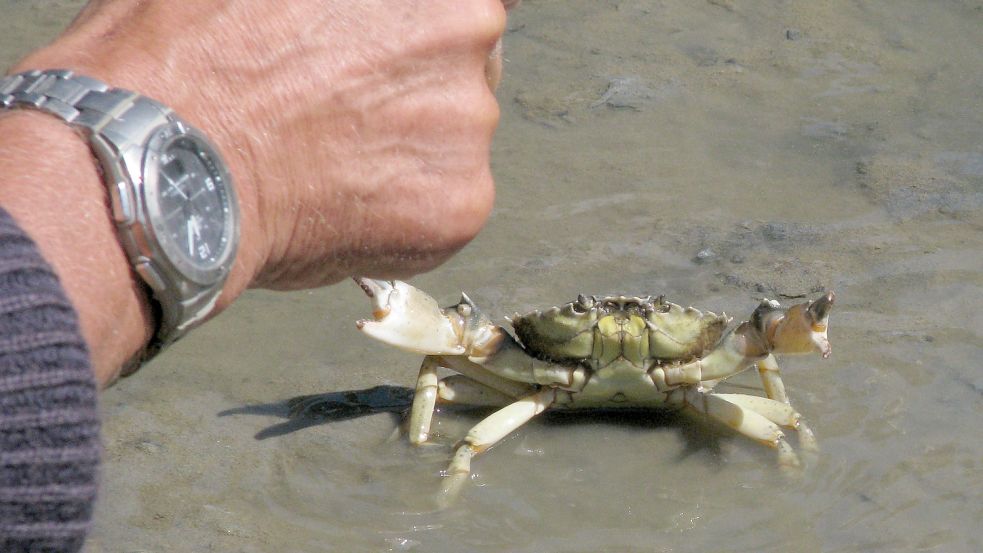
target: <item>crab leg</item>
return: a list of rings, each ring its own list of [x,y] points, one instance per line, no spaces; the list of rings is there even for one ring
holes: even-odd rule
[[[433,416],[435,408],[438,389],[438,379],[436,371],[438,365],[436,356],[427,356],[422,363],[415,387],[415,392],[410,414],[409,427],[409,439],[410,443],[417,446],[426,442],[429,436]]]
[[[763,359],[757,362],[757,367],[763,386],[765,393],[768,398],[788,404],[789,400],[786,393],[785,388],[777,361],[774,355],[770,354]]]
[[[475,363],[464,357],[450,356],[440,356],[440,365],[455,371],[471,379],[513,398],[517,398],[525,396],[532,392],[535,387],[531,384],[503,377],[482,365]]]
[[[580,391],[586,383],[588,373],[581,367],[574,367],[534,358],[506,332],[502,331],[493,348],[488,348],[483,357],[470,357],[483,369],[511,383],[517,382],[547,386],[554,386],[565,390]]]
[[[493,388],[480,383],[463,375],[451,375],[441,379],[438,384],[438,402],[478,407],[503,407],[515,401],[518,397],[508,395]]]
[[[784,403],[789,404],[789,400],[786,393],[784,383],[781,377],[780,369],[773,354],[769,354],[755,364],[757,367],[764,391],[767,397]],[[722,378],[710,380],[703,380],[698,384],[706,391],[710,390],[725,379]]]
[[[801,447],[805,450],[813,453],[818,451],[818,444],[812,431],[798,412],[791,407],[781,375],[780,370],[774,355],[770,354],[756,363],[763,386],[767,398],[742,394],[713,394],[763,416],[772,422],[781,426],[795,429],[798,433]],[[707,392],[715,386],[721,379],[700,382],[703,391]]]
[[[438,500],[442,508],[448,506],[459,493],[462,486],[467,481],[471,471],[470,466],[472,458],[498,442],[510,433],[527,422],[533,417],[547,409],[556,400],[556,390],[552,388],[544,388],[499,410],[485,418],[470,430],[457,450],[447,470]]]
[[[714,386],[721,380],[744,370],[757,359],[747,354],[743,338],[739,333],[743,326],[736,331],[729,333],[714,350],[705,357],[681,365],[655,369],[653,378],[657,383],[661,380],[667,385],[672,387],[683,385],[702,385],[707,391]]]
[[[788,404],[772,399],[757,396],[741,394],[717,394],[713,395],[761,415],[777,425],[796,430],[799,436],[799,442],[804,451],[815,452],[819,450],[814,434],[797,411]]]
[[[797,428],[801,416],[788,405],[768,398],[743,394],[719,393],[713,393],[712,397],[723,399],[744,409],[750,410],[763,416],[773,423],[790,428]]]
[[[757,366],[766,396],[771,399],[790,406],[790,402],[787,396],[778,363],[774,356],[770,354],[756,364]],[[818,444],[811,429],[799,415],[794,426],[799,434],[800,444],[805,451],[818,452]],[[775,419],[770,419],[779,424],[783,424]]]
[[[434,412],[438,399],[481,405],[503,405],[529,393],[532,389],[529,385],[508,380],[491,373],[480,366],[462,357],[446,356],[426,356],[422,364],[417,380],[409,424],[409,441],[414,445],[421,445],[428,440]],[[466,389],[461,380],[450,377],[440,380],[435,372],[439,366],[457,371],[470,380],[471,390]],[[471,401],[453,398],[455,393],[459,394],[464,393],[470,395]],[[483,395],[485,400],[478,399],[478,395]],[[450,385],[454,385],[452,389],[446,389]]]
[[[777,450],[779,463],[785,470],[793,470],[800,467],[800,461],[777,424],[771,421],[768,417],[740,404],[743,400],[733,401],[729,394],[718,394],[706,393],[693,388],[681,389],[684,404],[693,409],[723,423],[743,435]]]

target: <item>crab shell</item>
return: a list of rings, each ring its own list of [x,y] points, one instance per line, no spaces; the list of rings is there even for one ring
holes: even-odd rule
[[[531,355],[547,361],[577,363],[589,360],[624,355],[630,358],[666,361],[686,361],[701,357],[718,343],[730,320],[725,314],[718,315],[666,301],[665,297],[581,296],[575,301],[544,311],[537,310],[527,314],[514,316],[511,321],[516,335]],[[605,352],[605,337],[622,336],[629,339],[620,339],[616,351]],[[621,348],[631,348],[637,351],[625,351]]]

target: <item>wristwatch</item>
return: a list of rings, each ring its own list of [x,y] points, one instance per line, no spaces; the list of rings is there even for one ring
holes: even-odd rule
[[[36,70],[0,78],[0,106],[6,108],[29,107],[53,114],[84,132],[99,163],[109,192],[111,209],[123,247],[135,271],[150,288],[158,328],[142,359],[147,359],[188,332],[211,312],[232,266],[239,241],[239,209],[231,177],[217,149],[199,132],[157,101],[66,70]]]

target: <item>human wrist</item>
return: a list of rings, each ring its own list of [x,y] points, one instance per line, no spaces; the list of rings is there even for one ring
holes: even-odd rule
[[[236,259],[217,302],[213,314],[225,308],[249,286],[266,256],[266,239],[257,223],[256,195],[249,176],[248,157],[241,154],[242,147],[234,143],[226,119],[220,114],[223,110],[208,99],[218,94],[212,89],[216,80],[196,77],[194,72],[201,69],[198,63],[175,64],[147,62],[148,53],[138,42],[124,38],[111,38],[112,44],[100,39],[99,28],[107,26],[105,13],[100,19],[89,19],[75,25],[55,42],[33,53],[16,65],[11,71],[16,72],[34,69],[69,69],[78,74],[94,78],[112,87],[132,91],[157,101],[171,109],[182,119],[203,132],[220,153],[229,169],[239,202],[241,245]],[[161,51],[153,54],[182,60],[181,52]]]
[[[146,343],[152,332],[152,320],[147,293],[136,278],[118,240],[109,210],[106,190],[97,168],[96,162],[84,140],[66,124],[49,115],[23,110],[0,112],[0,137],[4,141],[0,153],[0,203],[37,244],[46,260],[53,266],[79,316],[81,326],[89,347],[97,379],[104,384],[114,378],[120,367]],[[63,225],[63,221],[72,221],[71,227]]]
[[[76,230],[84,233],[85,238],[73,249],[69,248],[55,236],[42,236],[37,241],[58,272],[66,281],[66,289],[77,307],[93,352],[94,363],[103,383],[113,376],[114,371],[137,352],[147,346],[149,333],[163,340],[183,334],[183,328],[215,312],[213,306],[224,307],[245,287],[249,277],[248,271],[243,271],[222,297],[223,302],[216,303],[218,293],[226,289],[223,285],[232,258],[227,253],[222,255],[221,277],[217,267],[207,269],[212,273],[194,272],[195,285],[186,280],[188,273],[182,268],[179,273],[169,267],[193,267],[196,272],[201,265],[169,265],[168,256],[158,259],[159,243],[149,246],[144,234],[130,226],[116,228],[116,218],[125,213],[135,213],[136,220],[145,221],[144,216],[152,216],[156,202],[147,203],[140,186],[136,188],[137,198],[135,202],[130,202],[131,194],[113,194],[114,210],[110,212],[107,188],[97,170],[92,170],[95,163],[94,151],[100,160],[114,159],[115,151],[126,151],[144,144],[152,127],[160,123],[148,121],[143,123],[146,113],[158,113],[159,105],[139,97],[135,102],[124,104],[124,112],[98,107],[106,103],[99,98],[133,98],[131,94],[109,91],[103,95],[104,85],[84,80],[73,81],[71,74],[57,73],[42,75],[36,72],[28,76],[14,78],[9,83],[22,83],[9,90],[15,105],[32,100],[26,91],[36,90],[40,97],[51,101],[38,103],[40,109],[57,114],[66,120],[72,120],[72,115],[66,111],[67,106],[76,106],[75,96],[64,92],[66,86],[80,86],[90,90],[79,106],[81,127],[90,129],[93,134],[92,151],[88,143],[61,121],[45,114],[16,110],[19,116],[2,136],[12,138],[3,142],[4,147],[44,145],[53,151],[50,159],[34,154],[21,155],[22,159],[39,159],[43,163],[52,162],[50,167],[20,167],[30,176],[30,169],[37,169],[40,184],[25,195],[10,192],[18,188],[15,182],[3,179],[10,195],[6,200],[15,204],[10,210],[32,235],[53,228],[67,235]],[[120,302],[129,298],[125,296],[127,285],[132,289],[136,279],[141,322],[149,322],[145,280],[154,287],[157,300],[164,309],[155,322],[160,332],[128,333],[123,340],[112,335],[121,333],[113,326],[119,323],[122,330],[133,330],[133,324],[115,320],[114,315],[125,308]],[[17,208],[33,205],[57,204],[62,197],[50,185],[51,180],[57,182],[79,201],[71,207],[88,206],[86,213],[93,216],[84,223],[101,222],[104,232],[91,232],[90,224],[78,229],[69,229],[56,221],[78,221],[79,217],[73,216],[71,208],[65,211],[68,216],[60,219],[56,210]],[[127,282],[86,278],[86,273],[94,267],[85,265],[87,261],[107,259],[100,257],[107,247],[117,253],[117,260],[122,259],[122,272]],[[126,175],[135,183],[142,181],[146,170],[141,162],[136,165],[127,165],[128,157],[118,159],[123,169],[112,169],[118,165],[110,161],[102,168],[109,183]],[[232,244],[220,250],[213,248],[214,253],[234,251],[238,224],[237,210],[233,204],[227,212],[224,244]],[[135,274],[130,268],[129,257],[140,254],[154,260],[164,260],[162,265],[145,265],[135,267],[144,278],[133,279]],[[109,125],[89,123],[94,115],[101,116],[118,113],[109,119]],[[195,288],[204,274],[214,274],[213,285]],[[195,195],[199,210],[212,195]],[[226,174],[215,176],[217,183],[231,183]],[[149,178],[149,197],[154,197],[155,179]],[[41,131],[24,141],[25,129]],[[194,220],[188,220],[188,247],[192,240],[190,226]],[[75,168],[88,165],[91,176]],[[98,268],[113,268],[113,263],[100,263]],[[49,98],[44,93],[50,86],[53,96]],[[206,148],[211,159],[216,159],[210,148]],[[158,236],[172,236],[169,229],[166,234],[154,233]],[[224,194],[216,185],[214,194]],[[111,321],[105,321],[105,312],[109,312]],[[158,173],[152,170],[148,174],[152,177]],[[48,175],[44,170],[49,170],[57,174]],[[130,253],[119,256],[120,250]],[[132,112],[140,116],[127,117]],[[23,201],[29,194],[31,201]],[[225,198],[235,198],[231,193]]]

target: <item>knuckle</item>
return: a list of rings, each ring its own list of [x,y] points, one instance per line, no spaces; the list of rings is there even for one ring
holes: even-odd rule
[[[444,96],[426,107],[430,120],[442,121],[449,127],[461,132],[471,135],[472,139],[485,138],[477,144],[485,148],[500,120],[500,108],[496,98],[489,88],[483,74],[469,79],[461,83],[455,93],[446,92]]]
[[[459,224],[453,226],[453,231],[444,238],[448,246],[454,249],[458,249],[472,240],[484,226],[490,214],[494,200],[494,183],[489,170],[483,170],[479,175],[462,185],[459,197],[451,209],[453,210],[453,218],[457,220]]]
[[[467,110],[470,117],[477,128],[490,132],[493,132],[497,126],[500,118],[500,108],[494,95],[485,82],[480,82],[480,88],[475,93],[475,98],[472,104],[473,109]]]
[[[484,0],[473,2],[473,7],[472,12],[468,17],[472,25],[471,29],[482,42],[494,42],[501,36],[505,29],[506,23],[506,11],[504,6],[502,0]]]

